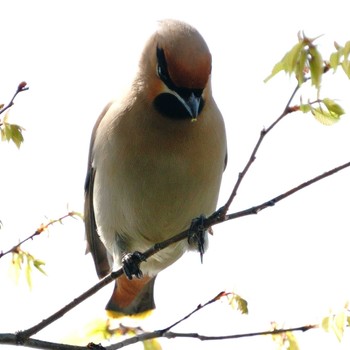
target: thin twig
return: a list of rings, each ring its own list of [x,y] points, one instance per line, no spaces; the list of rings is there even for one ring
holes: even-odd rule
[[[313,329],[319,328],[319,325],[314,324],[312,325],[306,325],[302,326],[283,329],[276,329],[269,331],[264,331],[238,334],[222,336],[208,336],[202,335],[195,333],[182,333],[168,332],[163,335],[163,337],[171,338],[178,337],[187,337],[194,338],[198,339],[202,341],[215,340],[222,340],[242,338],[252,337],[266,335],[272,335],[290,332],[299,331],[304,332]]]
[[[19,243],[8,250],[4,252],[0,250],[0,258],[10,253],[16,253],[21,245],[29,240],[32,240],[35,236],[39,235],[44,231],[48,229],[48,227],[69,217],[73,217],[78,216],[80,215],[76,212],[71,211],[59,218],[50,221],[46,224],[41,224],[40,226],[33,234],[21,241]]]
[[[233,339],[253,337],[267,335],[273,335],[299,331],[303,332],[320,327],[316,324],[307,325],[296,327],[277,329],[266,331],[262,331],[219,336],[209,336],[196,333],[190,333],[167,332],[163,333],[160,331],[147,332],[106,347],[96,344],[91,343],[86,346],[77,346],[51,342],[44,341],[37,339],[28,339],[22,346],[47,350],[115,350],[143,341],[162,337],[170,339],[177,338],[191,338],[203,341],[213,341]],[[14,345],[18,345],[16,334],[4,333],[6,334],[0,334],[0,344]]]
[[[256,155],[264,138],[285,116],[295,111],[295,110],[290,108],[290,105],[298,90],[299,90],[299,83],[294,90],[286,105],[283,112],[268,128],[264,129],[260,132],[260,136],[242,172],[240,172],[237,180],[231,193],[231,194],[226,203],[221,209],[220,215],[226,215],[227,211],[228,211],[231,204],[237,194],[238,189],[243,179],[247,173],[252,164],[256,160]]]
[[[29,338],[60,318],[75,307],[88,298],[123,274],[123,270],[119,269],[118,271],[113,272],[104,278],[91,288],[89,289],[78,297],[56,312],[36,325],[24,331],[21,331],[16,334],[16,342],[19,344],[26,344]]]
[[[254,214],[258,214],[261,211],[269,207],[273,206],[280,201],[301,190],[308,186],[312,185],[312,184],[332,175],[350,166],[350,161],[331,170],[327,171],[322,174],[315,177],[275,197],[274,198],[264,202],[262,204],[234,213],[226,215],[227,220],[235,219],[241,217]]]
[[[219,300],[223,297],[228,295],[229,293],[224,292],[220,292],[220,293],[210,300],[203,304],[199,304],[194,310],[185,316],[181,319],[177,321],[176,322],[160,331],[160,332],[165,333],[177,325],[181,323],[187,319],[200,310],[209,305]]]
[[[171,329],[180,323],[184,321],[200,310],[226,296],[231,293],[221,292],[219,294],[205,303],[199,305],[192,311],[173,324],[163,329],[150,332],[146,332],[139,334],[106,347],[91,343],[86,346],[75,346],[50,342],[43,341],[35,339],[28,339],[22,343],[17,334],[0,334],[0,343],[3,344],[16,345],[20,344],[27,347],[37,348],[49,350],[55,349],[64,350],[84,350],[88,349],[93,350],[115,350],[143,341],[162,337],[169,338],[194,338],[202,341],[215,340],[223,340],[266,335],[271,335],[297,331],[306,331],[320,326],[316,325],[306,325],[298,327],[283,329],[276,329],[268,331],[254,332],[220,336],[213,336],[201,335],[197,333],[184,333],[170,332]],[[20,336],[23,336],[23,331]]]
[[[26,86],[27,84],[26,82],[22,82],[18,85],[17,89],[9,103],[5,106],[0,109],[0,114],[4,113],[5,111],[14,105],[14,101],[17,95],[21,92],[25,91],[29,89],[30,88]],[[1,126],[1,122],[0,120],[0,124]]]

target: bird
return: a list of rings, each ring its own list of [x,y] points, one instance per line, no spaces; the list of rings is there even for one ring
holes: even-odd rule
[[[207,44],[199,32],[191,25],[175,19],[160,20],[157,29],[145,44],[134,79],[122,100],[109,102],[98,118],[92,131],[85,184],[85,196],[84,211],[87,248],[92,254],[98,278],[103,278],[115,269],[123,267],[125,273],[116,279],[112,296],[106,306],[108,315],[115,317],[148,315],[155,307],[154,294],[154,284],[157,274],[178,260],[186,251],[199,249],[192,240],[183,240],[169,246],[144,261],[141,253],[156,243],[167,239],[191,227],[195,219],[210,215],[216,209],[222,177],[227,161],[227,145],[224,119],[213,98],[211,85],[212,57]],[[206,251],[208,244],[208,232],[203,232],[201,250]],[[141,265],[135,267],[135,257]]]

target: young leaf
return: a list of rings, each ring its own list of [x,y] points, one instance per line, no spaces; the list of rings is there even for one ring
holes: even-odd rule
[[[295,66],[295,74],[298,81],[300,87],[304,82],[305,80],[305,70],[308,54],[308,52],[303,48],[300,53],[300,56]]]
[[[332,69],[336,72],[337,68],[340,63],[340,59],[341,55],[340,51],[339,51],[332,53],[330,56],[329,62]]]
[[[20,274],[22,265],[22,258],[20,254],[21,253],[12,253],[12,266],[14,274],[15,283],[18,284]]]
[[[36,269],[42,273],[42,274],[47,275],[46,273],[41,266],[45,265],[45,262],[41,260],[35,259],[34,258],[33,264]]]
[[[297,63],[300,58],[301,53],[304,51],[305,42],[302,40],[297,44],[286,54],[282,60],[284,66],[284,70],[291,75],[295,70],[296,66]]]
[[[6,123],[5,124],[5,120],[4,123],[2,131],[3,131],[2,136],[2,140],[5,141],[10,141],[12,136],[12,130],[10,126],[10,124]]]
[[[324,98],[322,101],[325,105],[329,111],[340,117],[341,115],[345,114],[345,112],[343,108],[333,100],[328,98]]]
[[[348,59],[349,58],[344,58],[343,63],[342,61],[341,65],[345,73],[350,80],[350,63]]]
[[[312,108],[310,104],[301,104],[299,107],[301,112],[306,113],[310,112]]]
[[[2,141],[10,141],[12,140],[16,145],[18,149],[23,141],[23,136],[22,132],[24,129],[20,126],[16,124],[11,124],[7,122],[8,117],[7,115],[3,118],[2,122],[1,133],[1,137]]]
[[[112,335],[112,334],[109,329],[110,325],[108,320],[104,319],[95,319],[89,323],[84,327],[87,338],[87,339],[92,337],[98,339],[110,339]]]
[[[342,311],[335,315],[333,324],[332,325],[333,330],[339,342],[341,342],[344,332],[346,324],[347,319],[346,315],[344,311]]]
[[[297,341],[296,338],[292,332],[286,332],[286,336],[288,340],[289,344],[288,350],[299,350],[299,346]]]
[[[350,41],[347,41],[344,46],[343,51],[344,58],[347,59],[349,57],[350,51]]]
[[[304,50],[304,46],[305,44],[303,40],[301,40],[288,52],[287,52],[281,60],[277,63],[275,65],[272,70],[271,74],[266,78],[264,80],[265,83],[281,71],[284,71],[290,75],[295,71],[296,67],[296,65],[301,54]]]
[[[31,255],[27,254],[29,255],[26,255],[27,260],[26,263],[26,268],[25,273],[26,271],[26,277],[27,283],[30,289],[32,289],[32,279],[31,275],[32,271],[31,267],[32,259],[33,259]]]
[[[328,111],[326,111],[321,108],[312,108],[311,111],[316,120],[317,120],[324,125],[330,126],[337,122],[341,118],[335,114]]]
[[[281,61],[277,63],[276,63],[272,70],[271,74],[266,78],[264,79],[264,83],[265,83],[281,71],[284,70],[284,65],[282,61]]]
[[[11,140],[16,144],[17,148],[20,148],[21,144],[24,141],[22,132],[23,128],[18,125],[14,124],[7,124],[10,125],[11,131]]]
[[[323,319],[321,325],[323,329],[327,332],[329,332],[330,328],[330,317],[328,316],[324,318]]]
[[[243,314],[248,314],[248,302],[240,296],[234,293],[231,294],[229,298],[229,303],[233,309],[239,311]]]
[[[149,339],[144,341],[143,342],[144,350],[162,350],[162,348],[160,344],[157,339]]]
[[[318,50],[317,50],[315,46],[310,46],[309,51],[309,52],[311,56],[309,60],[310,71],[311,75],[311,79],[312,85],[313,85],[318,89],[320,88],[323,71],[323,62],[322,57]]]
[[[333,67],[335,73],[338,66],[341,65],[345,73],[350,80],[350,64],[349,60],[350,50],[350,41],[349,41],[347,42],[346,42],[344,47],[341,46],[335,42],[334,45],[337,51],[331,54],[329,62],[330,62],[330,65],[332,69]]]

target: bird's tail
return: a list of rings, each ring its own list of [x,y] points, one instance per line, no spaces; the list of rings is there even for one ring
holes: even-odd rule
[[[106,306],[107,313],[110,317],[117,318],[127,316],[146,317],[155,308],[154,295],[154,284],[156,276],[151,277],[147,276],[140,279],[136,279],[129,280],[124,274],[116,280],[114,290],[110,300]]]

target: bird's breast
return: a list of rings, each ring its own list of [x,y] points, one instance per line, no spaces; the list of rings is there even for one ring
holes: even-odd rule
[[[152,244],[168,238],[188,228],[193,218],[202,214],[207,215],[214,211],[216,206],[224,163],[226,141],[214,136],[201,135],[201,131],[197,124],[186,120],[188,129],[181,130],[175,129],[171,132],[161,133],[157,127],[152,127],[136,125],[126,133],[122,123],[113,132],[113,138],[108,143],[104,142],[104,150],[100,152],[97,143],[95,155],[96,171],[94,193],[94,204],[97,223],[103,225],[100,230],[103,237],[113,241],[115,233],[125,238],[132,236],[140,246],[134,246],[129,248],[141,250]]]

